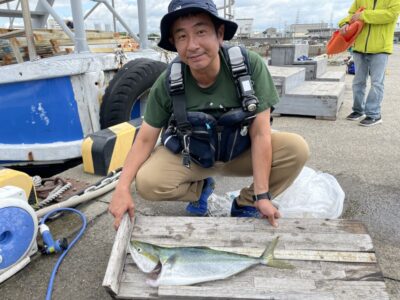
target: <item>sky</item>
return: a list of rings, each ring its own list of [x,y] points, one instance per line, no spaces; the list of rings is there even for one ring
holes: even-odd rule
[[[353,0],[300,0],[235,0],[234,9],[235,18],[253,18],[253,32],[260,32],[270,27],[274,27],[281,31],[286,27],[299,21],[299,23],[317,23],[324,22],[336,27],[339,20],[347,15],[347,11]],[[159,33],[159,23],[161,18],[167,11],[169,0],[146,0],[147,18],[147,25],[148,33]],[[125,21],[134,33],[138,33],[137,4],[137,0],[115,0],[115,10],[123,17]],[[104,30],[105,24],[112,25],[112,17],[110,13],[102,3],[89,17],[85,23],[87,29],[93,29],[96,23],[101,25]],[[55,0],[54,8],[63,19],[72,19],[70,5],[70,0]],[[82,0],[84,15],[97,3],[89,0]],[[9,18],[0,18],[0,27],[8,27],[9,22]],[[29,0],[31,10],[35,9],[38,0]],[[224,3],[224,0],[216,0],[217,7],[221,7]],[[13,1],[8,3],[13,10],[18,1]],[[16,19],[13,25],[22,24],[22,19]],[[1,4],[0,9],[6,9],[8,4]],[[220,10],[218,14],[223,15],[223,10]],[[124,30],[120,26],[116,30]],[[108,0],[110,4],[112,0]]]

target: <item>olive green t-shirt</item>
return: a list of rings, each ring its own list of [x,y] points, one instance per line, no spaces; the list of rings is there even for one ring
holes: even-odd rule
[[[184,79],[187,108],[188,111],[201,111],[212,115],[217,118],[222,114],[233,108],[241,107],[241,100],[238,96],[236,87],[229,67],[221,51],[220,50],[221,64],[221,68],[216,80],[210,87],[204,88],[199,87],[191,74],[189,67],[184,64]],[[169,95],[166,84],[166,71],[164,71],[156,81],[152,87],[149,94],[144,115],[144,120],[153,127],[161,128],[167,125],[170,117],[173,112],[172,100]],[[248,51],[251,71],[251,76],[253,83],[253,87],[255,94],[259,101],[257,112],[258,113],[267,109],[274,105],[279,101],[279,97],[270,74],[265,63],[259,55],[252,51]]]

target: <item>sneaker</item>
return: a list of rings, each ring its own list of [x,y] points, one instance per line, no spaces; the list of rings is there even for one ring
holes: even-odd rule
[[[235,198],[232,203],[231,212],[231,216],[234,217],[249,217],[260,218],[261,216],[257,208],[252,206],[239,206],[237,203],[237,198]]]
[[[382,123],[382,121],[381,117],[377,118],[368,117],[368,116],[360,122],[359,125],[367,127],[372,126],[377,124]]]
[[[346,117],[347,120],[356,121],[365,116],[364,114],[361,114],[357,112],[353,112]]]
[[[215,186],[215,182],[213,178],[209,177],[204,180],[204,185],[199,200],[198,200],[194,202],[190,202],[187,206],[185,210],[191,214],[198,216],[204,216],[207,214],[208,206],[208,200],[209,196],[213,193]]]

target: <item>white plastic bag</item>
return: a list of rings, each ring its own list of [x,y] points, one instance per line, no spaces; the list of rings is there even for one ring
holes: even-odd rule
[[[289,218],[327,218],[332,219],[340,217],[343,209],[343,205],[345,194],[336,179],[330,174],[319,172],[305,166],[291,186],[278,196],[271,201],[278,207],[282,217]],[[234,198],[239,195],[240,190],[227,192],[224,196],[220,196],[213,193],[208,200],[208,216],[221,217],[230,216],[231,205]]]
[[[232,203],[233,198],[230,198],[226,193],[224,196],[220,196],[214,193],[212,193],[208,199],[208,211],[207,215],[211,217],[229,217],[231,209]]]
[[[279,209],[283,217],[292,218],[327,218],[332,219],[340,217],[343,209],[343,205],[345,194],[336,179],[332,175],[325,173],[317,172],[310,168],[304,167],[299,175],[291,186],[273,200],[273,202]]]

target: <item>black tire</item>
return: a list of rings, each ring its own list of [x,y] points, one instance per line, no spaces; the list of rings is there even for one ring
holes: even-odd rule
[[[139,98],[147,93],[160,74],[166,69],[167,65],[166,63],[145,58],[140,58],[127,63],[118,71],[110,82],[104,94],[100,110],[100,125],[102,129],[130,120],[132,109]]]

